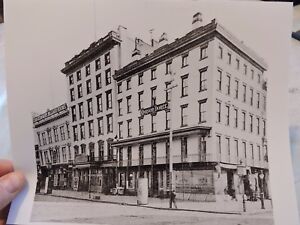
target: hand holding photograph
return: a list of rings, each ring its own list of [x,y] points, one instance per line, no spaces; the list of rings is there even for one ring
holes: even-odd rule
[[[8,223],[14,224],[139,224],[264,224],[298,224],[297,204],[294,191],[288,140],[288,120],[285,108],[287,93],[287,80],[283,75],[288,71],[287,57],[289,45],[292,5],[284,3],[275,4],[265,3],[221,1],[122,1],[88,0],[41,1],[33,0],[21,1],[12,0],[5,3],[6,17],[6,61],[9,113],[13,158],[16,166],[26,172],[29,187],[13,204]]]

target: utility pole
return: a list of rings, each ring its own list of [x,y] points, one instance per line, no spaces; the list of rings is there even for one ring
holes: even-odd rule
[[[173,174],[173,135],[172,116],[173,107],[172,104],[172,91],[176,86],[177,88],[177,84],[174,84],[174,75],[176,74],[171,72],[170,75],[170,81],[168,81],[170,84],[170,86],[165,89],[168,93],[169,90],[170,101],[169,102],[170,108],[169,106],[170,112],[170,126],[169,145],[169,185],[169,197],[170,199],[169,204],[169,208],[172,208],[172,199],[171,195],[173,188],[173,179],[174,181]]]

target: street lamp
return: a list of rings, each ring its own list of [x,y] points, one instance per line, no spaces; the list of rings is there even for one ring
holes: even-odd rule
[[[169,102],[170,108],[169,106],[170,112],[170,125],[169,144],[169,197],[170,199],[169,204],[169,208],[172,208],[172,197],[171,193],[173,188],[173,151],[172,153],[173,147],[173,136],[172,117],[172,92],[173,88],[177,87],[178,86],[177,84],[173,84],[174,80],[174,75],[176,74],[171,72],[170,75],[170,80],[167,82],[171,85],[165,89],[168,93],[169,90]]]
[[[261,209],[265,209],[264,202],[264,198],[263,187],[264,189],[263,184],[264,174],[262,170],[261,169],[259,176],[261,183],[261,185],[260,190],[261,188],[260,195],[261,205]]]

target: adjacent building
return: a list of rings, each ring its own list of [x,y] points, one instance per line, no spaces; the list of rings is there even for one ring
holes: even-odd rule
[[[72,169],[68,166],[73,164],[74,154],[71,148],[69,113],[69,109],[66,103],[55,108],[47,110],[45,113],[33,116],[33,125],[36,145],[35,146],[35,150],[37,162],[38,180],[37,189],[42,192],[46,192],[52,188],[57,189],[64,189],[71,188],[72,180],[71,175]]]

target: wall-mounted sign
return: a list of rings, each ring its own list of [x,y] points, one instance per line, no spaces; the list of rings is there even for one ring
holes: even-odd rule
[[[140,110],[141,116],[147,115],[149,114],[153,115],[153,116],[157,114],[158,111],[168,110],[169,109],[168,106],[168,102],[163,103],[158,105],[154,105],[150,107],[143,109]]]
[[[62,111],[66,111],[67,109],[67,104],[62,104],[64,105],[61,105],[53,109],[47,111],[47,112],[33,118],[33,122],[36,123],[42,120],[59,113]]]

